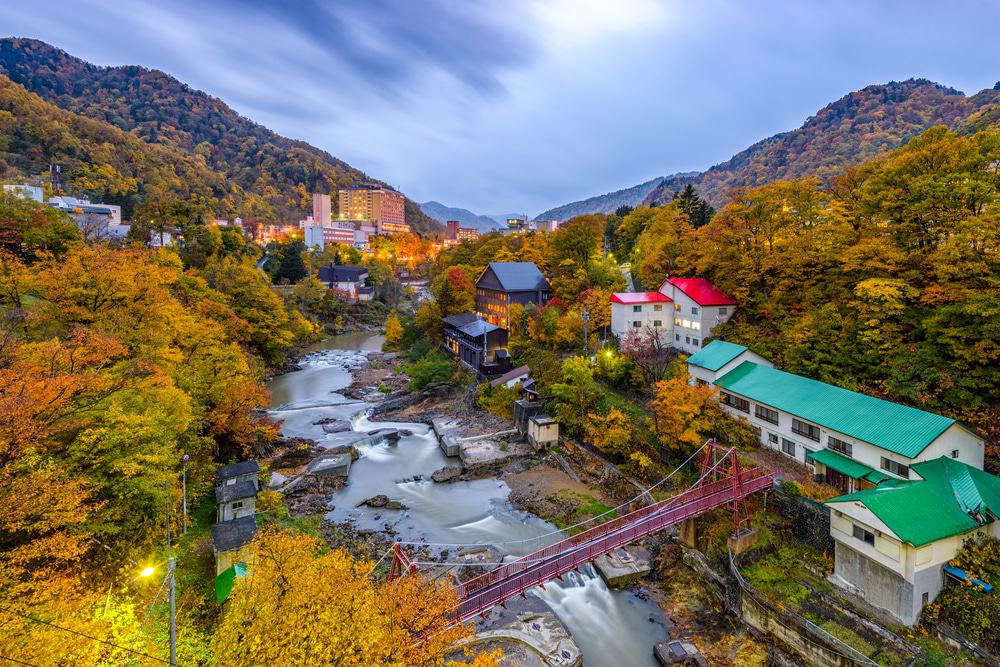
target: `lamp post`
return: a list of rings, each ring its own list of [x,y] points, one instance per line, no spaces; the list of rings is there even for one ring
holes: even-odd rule
[[[175,558],[171,555],[168,560],[168,580],[169,602],[170,615],[169,634],[169,663],[172,667],[176,667],[176,620],[175,597]]]
[[[186,534],[187,528],[187,514],[186,491],[186,466],[190,458],[188,454],[184,454],[181,459],[182,471],[182,534]]]

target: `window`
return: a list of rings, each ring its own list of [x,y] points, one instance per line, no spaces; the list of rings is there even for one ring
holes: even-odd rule
[[[755,416],[774,425],[779,425],[779,415],[777,411],[758,404],[755,407]]]
[[[820,441],[820,431],[819,427],[809,424],[793,418],[792,423],[792,432],[818,442]]]
[[[924,606],[928,605],[929,601],[929,592],[924,592],[921,599],[922,601],[922,605]]]
[[[691,309],[691,314],[697,315],[698,313],[699,315],[699,308],[694,306],[692,306]]]
[[[773,444],[777,445],[779,441],[778,435],[774,433],[768,433],[768,439],[771,444]]]
[[[728,308],[726,307],[720,307],[718,311],[719,315],[727,315],[728,313]]]
[[[684,321],[680,318],[674,317],[674,322],[675,326],[682,326]]]
[[[654,320],[653,323],[654,328],[658,328],[662,327],[662,321],[660,320]]]
[[[692,345],[695,346],[700,346],[700,342],[699,339],[695,338],[693,338],[692,341]]]
[[[832,436],[828,436],[828,447],[829,449],[843,454],[850,457],[852,454],[852,444],[834,437]]]
[[[641,322],[639,321],[633,321],[632,325],[634,329],[635,328],[640,328],[641,326]]]
[[[640,305],[634,305],[633,308],[633,312],[637,312],[637,313],[642,311],[642,306]]]
[[[749,401],[740,397],[735,396],[721,391],[720,396],[720,400],[722,403],[740,411],[749,413]]]
[[[679,342],[680,340],[680,336],[679,334],[675,334],[675,341]]]
[[[889,472],[904,478],[909,478],[909,466],[897,462],[883,457],[881,459],[881,468]]]
[[[790,440],[786,438],[782,438],[782,451],[786,454],[793,457],[795,456],[796,446],[795,442]]]
[[[956,459],[960,458],[959,457],[959,450],[956,449],[951,451],[951,458]]]
[[[863,541],[868,544],[874,546],[874,533],[871,532],[857,525],[853,525],[853,536],[857,539]]]
[[[661,312],[662,310],[662,304],[654,304],[653,308],[654,312]]]
[[[235,510],[243,508],[245,502],[241,501],[237,501],[232,503],[231,507],[234,511]]]

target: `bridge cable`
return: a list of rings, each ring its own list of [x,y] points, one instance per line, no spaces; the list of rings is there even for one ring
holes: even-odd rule
[[[583,526],[629,505],[646,495],[668,480],[685,466],[707,446],[708,440],[696,450],[685,461],[663,478],[637,495],[615,507],[563,529],[559,529],[528,538],[498,542],[491,542],[490,545],[495,546],[518,544],[537,541],[543,538],[555,535],[561,535],[565,536],[565,532]],[[396,544],[407,546],[426,546],[463,547],[470,546],[469,543],[444,543],[422,542],[407,542],[403,541]]]

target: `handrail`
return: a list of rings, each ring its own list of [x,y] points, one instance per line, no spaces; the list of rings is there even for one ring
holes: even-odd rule
[[[734,500],[732,478],[713,482],[678,495],[649,507],[644,508],[540,550],[467,582],[459,589],[462,600],[455,613],[455,620],[465,620],[539,584],[563,574],[597,557],[678,522],[724,505]],[[740,475],[742,497],[766,488],[772,484],[772,476],[762,469],[751,469]]]

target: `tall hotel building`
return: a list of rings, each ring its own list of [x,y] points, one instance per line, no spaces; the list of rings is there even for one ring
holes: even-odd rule
[[[365,185],[359,185],[338,190],[339,218],[351,220],[365,220],[374,222],[379,235],[409,232],[410,228],[405,221],[403,194],[386,187]]]

